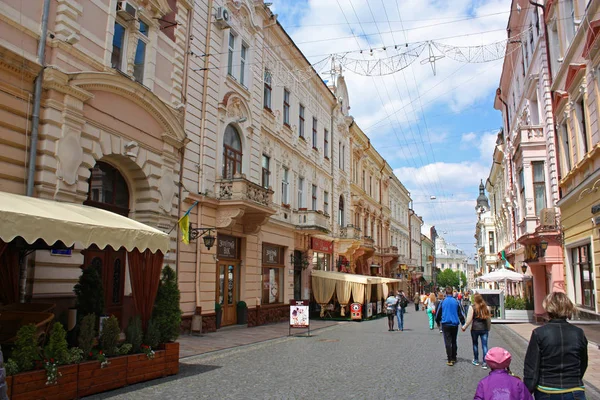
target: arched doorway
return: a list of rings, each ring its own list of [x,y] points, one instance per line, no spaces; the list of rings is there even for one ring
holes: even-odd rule
[[[84,268],[92,267],[97,269],[101,276],[104,292],[105,315],[114,315],[118,318],[122,327],[126,257],[126,252],[123,248],[115,250],[108,246],[102,250],[95,246],[84,250]],[[129,192],[127,182],[118,169],[105,162],[98,162],[90,171],[88,196],[84,204],[116,213],[125,216],[129,215]]]

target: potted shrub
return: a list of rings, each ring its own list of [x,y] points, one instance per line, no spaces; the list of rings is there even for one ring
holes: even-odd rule
[[[247,305],[245,301],[239,301],[237,304],[237,324],[247,324],[248,318],[248,310]]]
[[[216,302],[215,301],[215,305],[216,323],[216,329],[219,329],[221,325],[222,317],[222,307],[220,303]]]
[[[76,296],[76,305],[78,322],[86,316],[93,313],[97,317],[103,314],[104,308],[104,291],[101,277],[97,270],[91,266],[83,270],[78,282],[75,286],[73,290]]]
[[[179,343],[176,341],[179,335],[181,323],[180,292],[177,281],[177,276],[175,272],[170,266],[166,266],[163,270],[157,293],[151,322],[156,325],[159,331],[159,348],[165,350],[165,359],[166,365],[165,369],[167,376],[179,373]]]

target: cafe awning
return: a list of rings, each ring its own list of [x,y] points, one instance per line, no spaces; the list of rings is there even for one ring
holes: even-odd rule
[[[59,241],[69,247],[76,243],[86,248],[93,244],[102,249],[109,245],[114,249],[124,248],[129,252],[136,249],[142,252],[149,250],[153,253],[160,251],[165,255],[170,246],[170,239],[167,234],[142,223],[102,209],[76,204],[23,196],[4,192],[0,192],[0,239],[7,243],[18,237],[22,237],[29,245],[41,239],[49,245]]]

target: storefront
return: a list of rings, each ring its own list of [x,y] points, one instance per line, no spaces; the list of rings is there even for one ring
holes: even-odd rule
[[[333,254],[333,242],[313,237],[311,239],[312,261],[313,269],[325,271],[334,271],[334,267],[331,262]]]
[[[285,247],[267,243],[263,243],[262,248],[262,292],[261,305],[279,304],[283,303],[285,271],[284,257]]]
[[[237,303],[239,300],[240,284],[241,246],[241,239],[233,236],[218,234],[217,239],[217,260],[216,295],[216,302],[221,305],[222,314],[221,321],[221,326],[233,325],[237,322]]]

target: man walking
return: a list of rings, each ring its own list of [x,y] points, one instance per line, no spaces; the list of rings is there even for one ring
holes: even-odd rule
[[[447,356],[447,366],[453,366],[457,360],[457,339],[459,324],[464,325],[465,321],[464,315],[461,307],[457,299],[453,297],[453,291],[451,287],[446,287],[446,298],[439,304],[439,308],[436,311],[436,322],[441,322]]]
[[[403,332],[403,321],[405,310],[408,304],[408,300],[405,295],[403,291],[399,290],[397,296],[397,300],[398,300],[397,304],[396,315],[398,323],[398,329]]]
[[[419,311],[420,295],[416,290],[413,300],[414,300],[415,307],[415,311]]]

